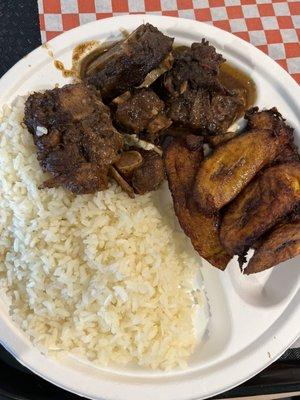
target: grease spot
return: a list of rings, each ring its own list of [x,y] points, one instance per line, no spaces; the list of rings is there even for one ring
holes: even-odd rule
[[[61,71],[63,76],[66,77],[72,77],[74,74],[72,69],[70,70],[65,68],[63,63],[59,60],[54,60],[54,64],[55,68],[56,68]]]

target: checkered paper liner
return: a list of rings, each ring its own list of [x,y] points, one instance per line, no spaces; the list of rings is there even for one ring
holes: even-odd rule
[[[213,25],[230,32],[251,43],[275,60],[293,76],[296,81],[300,84],[300,1],[290,0],[283,1],[279,0],[141,0],[38,0],[40,23],[42,42],[47,41],[65,31],[94,20],[120,15],[140,13],[173,16],[199,20]]]

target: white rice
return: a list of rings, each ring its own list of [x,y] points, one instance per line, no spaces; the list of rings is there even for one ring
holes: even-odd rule
[[[102,365],[135,363],[145,367],[167,369],[186,366],[185,362],[194,350],[196,338],[193,320],[197,307],[191,293],[196,274],[199,268],[199,261],[190,250],[185,236],[177,227],[173,210],[170,204],[163,208],[159,203],[162,195],[160,191],[131,199],[117,187],[112,184],[108,190],[91,195],[76,196],[61,188],[41,190],[37,187],[46,179],[36,159],[36,152],[30,133],[20,125],[23,117],[24,100],[19,98],[11,108],[5,107],[0,123],[0,277],[10,301],[10,313],[13,319],[27,334],[36,346],[51,355],[54,350],[63,350]]]

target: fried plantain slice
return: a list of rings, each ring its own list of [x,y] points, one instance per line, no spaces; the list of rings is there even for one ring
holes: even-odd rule
[[[299,218],[293,221],[282,223],[278,225],[269,233],[264,237],[244,271],[245,274],[253,274],[270,268],[282,262],[295,257],[300,254],[300,215]]]
[[[272,165],[279,164],[287,162],[298,161],[296,162],[300,161],[300,156],[298,152],[298,149],[296,145],[292,143],[293,144],[289,144],[283,147],[280,153],[274,160],[271,164]]]
[[[253,107],[246,111],[245,116],[247,123],[246,130],[259,129],[264,129],[277,131],[280,130],[285,120],[277,109],[278,108],[274,107],[268,110],[264,110],[260,111],[258,107]]]
[[[253,111],[251,115],[248,114],[250,130],[217,147],[213,153],[202,162],[196,177],[194,190],[195,198],[203,212],[207,214],[212,213],[217,211],[236,197],[240,192],[261,169],[272,162],[280,153],[283,147],[293,142],[293,130],[285,124],[279,113],[270,110],[261,112]],[[259,121],[265,129],[258,129]]]
[[[300,201],[300,163],[294,162],[277,165],[267,168],[256,177],[239,195],[228,207],[223,216],[220,231],[220,238],[221,242],[230,254],[236,254],[241,255],[256,242],[258,238],[270,229],[285,216],[293,210]]]
[[[201,138],[190,135],[185,138],[173,138],[164,151],[163,156],[169,187],[173,198],[175,212],[182,228],[186,235],[190,238],[194,248],[199,254],[214,266],[222,270],[225,269],[231,257],[226,252],[220,243],[218,233],[219,219],[217,215],[207,216],[203,215],[198,209],[197,205],[193,197],[193,186],[196,173],[203,158],[203,154]]]
[[[223,134],[214,135],[210,135],[206,137],[205,138],[210,145],[214,148],[221,145],[239,135],[241,133],[237,131],[229,131]]]

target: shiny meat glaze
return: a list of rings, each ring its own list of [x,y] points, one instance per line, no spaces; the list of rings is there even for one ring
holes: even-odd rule
[[[150,89],[140,89],[131,94],[128,100],[126,100],[118,105],[115,114],[115,118],[118,124],[123,128],[131,133],[139,133],[147,129],[150,123],[164,108],[164,102]]]
[[[173,39],[166,36],[153,26],[148,23],[139,27],[133,32],[129,36],[126,40],[118,43],[93,61],[93,68],[90,68],[86,77],[86,82],[94,86],[101,91],[102,98],[106,102],[108,102],[129,89],[140,85],[150,71],[157,67],[172,49]]]
[[[216,49],[203,39],[201,43],[193,43],[191,48],[177,49],[174,50],[174,61],[172,69],[166,73],[163,82],[164,87],[168,94],[166,99],[168,106],[168,115],[175,123],[202,133],[217,134],[224,133],[240,113],[245,105],[245,99],[246,93],[244,89],[229,90],[221,83],[219,77],[220,67],[225,61],[222,56],[216,52]]]
[[[35,93],[29,96],[26,102],[24,122],[29,130],[33,135],[38,151],[38,159],[44,171],[50,172],[55,176],[44,184],[48,187],[62,185],[75,193],[92,193],[106,188],[108,183],[107,177],[109,166],[118,159],[118,154],[123,145],[122,137],[113,126],[110,117],[110,111],[101,101],[97,91],[82,84],[71,84],[58,89],[49,90],[43,93]]]

